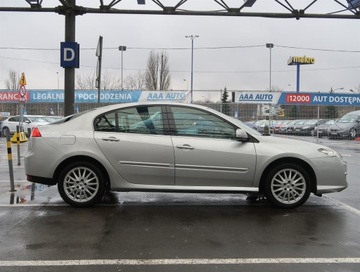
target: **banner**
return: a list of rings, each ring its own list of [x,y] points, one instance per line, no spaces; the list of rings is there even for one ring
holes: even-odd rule
[[[322,93],[296,93],[274,92],[236,92],[235,97],[235,102],[238,103],[265,104],[275,104],[287,105],[291,104],[296,105],[310,105],[345,106],[360,106],[360,94],[344,94]]]

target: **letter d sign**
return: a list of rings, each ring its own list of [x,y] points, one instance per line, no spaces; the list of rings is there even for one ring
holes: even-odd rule
[[[79,68],[79,44],[75,42],[61,42],[61,67],[66,68]]]

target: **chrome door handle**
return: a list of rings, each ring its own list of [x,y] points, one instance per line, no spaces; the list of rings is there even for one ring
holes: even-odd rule
[[[101,139],[104,141],[106,141],[117,142],[121,140],[115,137],[106,137],[108,138],[105,137]]]
[[[194,150],[195,148],[187,144],[183,144],[185,145],[178,145],[175,147],[179,149],[190,150]]]

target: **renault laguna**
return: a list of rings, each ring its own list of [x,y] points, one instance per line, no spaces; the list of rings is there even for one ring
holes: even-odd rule
[[[111,105],[68,116],[57,122],[33,129],[29,141],[28,150],[25,156],[25,169],[28,181],[50,185],[57,185],[59,192],[64,201],[73,206],[80,207],[91,206],[99,202],[107,191],[135,191],[237,193],[263,195],[272,205],[282,208],[295,208],[306,202],[311,193],[320,196],[325,193],[338,192],[344,190],[347,186],[346,176],[347,168],[346,163],[339,153],[327,147],[313,143],[262,135],[236,119],[209,108],[192,104],[170,103],[163,102],[149,103],[140,103]]]

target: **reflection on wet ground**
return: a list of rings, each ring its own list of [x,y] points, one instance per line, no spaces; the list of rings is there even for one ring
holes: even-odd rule
[[[241,206],[245,205],[254,206],[271,206],[264,197],[250,197],[244,194],[228,194],[206,193],[172,193],[150,192],[108,192],[103,198],[99,206],[150,206],[154,205],[159,206],[171,205],[200,206],[214,205],[219,206],[223,206],[227,205],[234,206]],[[61,199],[56,186],[49,186],[27,182],[17,183],[15,187],[16,192],[10,192],[8,184],[0,183],[0,205],[42,205],[69,206]],[[324,205],[331,204],[329,198],[320,198],[315,196],[311,196],[305,205]]]
[[[49,186],[41,184],[38,184],[33,183],[29,184],[17,184],[15,187],[15,192],[9,192],[10,196],[10,200],[9,204],[24,204],[28,202],[29,201],[34,201],[36,192],[41,192],[47,190]]]

